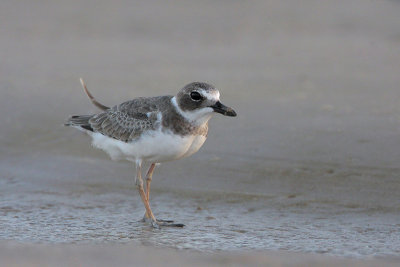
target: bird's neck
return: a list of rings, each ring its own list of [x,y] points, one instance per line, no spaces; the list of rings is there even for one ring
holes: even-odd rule
[[[194,126],[200,127],[207,124],[213,113],[213,109],[209,107],[202,108],[197,110],[189,111],[183,111],[179,106],[176,100],[176,96],[171,99],[172,104],[178,113],[179,114],[186,120],[191,124]]]

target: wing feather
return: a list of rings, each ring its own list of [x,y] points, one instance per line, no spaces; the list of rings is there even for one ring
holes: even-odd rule
[[[157,120],[157,114],[160,112],[155,104],[147,98],[138,98],[118,105],[101,113],[97,114],[90,118],[89,123],[95,132],[103,133],[102,134],[124,142],[129,142],[137,140],[143,132],[150,130],[155,130],[160,124]]]

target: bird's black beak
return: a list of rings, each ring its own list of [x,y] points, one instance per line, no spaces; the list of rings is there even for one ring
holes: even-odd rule
[[[226,116],[230,116],[233,117],[237,116],[236,112],[231,108],[224,105],[219,101],[217,101],[214,105],[210,106],[216,112],[222,114]]]

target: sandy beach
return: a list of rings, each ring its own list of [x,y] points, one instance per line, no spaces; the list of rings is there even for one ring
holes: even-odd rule
[[[152,248],[140,246],[126,245],[59,245],[55,246],[43,245],[24,245],[12,243],[2,243],[0,246],[0,256],[4,265],[9,266],[120,266],[278,266],[282,267],[291,266],[303,267],[323,266],[330,267],[343,266],[366,267],[385,266],[389,267],[394,266],[398,266],[398,260],[394,259],[370,259],[366,260],[346,259],[329,256],[324,256],[316,254],[310,254],[287,252],[282,251],[278,252],[230,252],[202,253],[191,251],[179,251],[168,249]]]
[[[237,265],[304,266],[399,266],[400,244],[400,87],[400,1],[267,1],[237,2],[159,1],[143,2],[117,1],[7,1],[0,2],[0,261],[6,266],[81,265],[128,265],[233,266]],[[99,101],[109,106],[140,96],[173,95],[190,81],[205,81],[214,84],[221,91],[222,101],[237,110],[238,118],[213,116],[207,141],[199,152],[187,159],[163,164],[157,168],[153,177],[151,203],[156,216],[185,224],[186,228],[155,230],[140,222],[144,210],[133,184],[134,167],[129,162],[113,162],[102,152],[91,147],[89,136],[63,125],[67,117],[74,114],[92,114],[98,111],[85,96],[79,84],[79,77],[84,78],[89,88]]]

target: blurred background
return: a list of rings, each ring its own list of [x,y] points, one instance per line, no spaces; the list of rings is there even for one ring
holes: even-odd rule
[[[325,253],[342,256],[399,255],[400,164],[400,2],[392,0],[374,1],[358,0],[312,1],[15,1],[1,0],[0,9],[0,239],[44,243],[117,242],[207,251],[264,249]],[[236,109],[239,117],[231,118],[216,115],[210,122],[209,138],[201,150],[190,158],[161,165],[154,174],[152,201],[153,209],[160,218],[174,219],[187,225],[183,230],[166,229],[157,233],[138,221],[143,215],[143,207],[133,185],[134,168],[128,162],[111,162],[104,153],[91,148],[89,137],[74,129],[61,126],[68,116],[74,114],[91,114],[97,112],[83,92],[78,82],[83,77],[89,89],[99,101],[109,106],[140,96],[173,95],[186,84],[193,81],[208,81],[220,89],[222,102]]]

